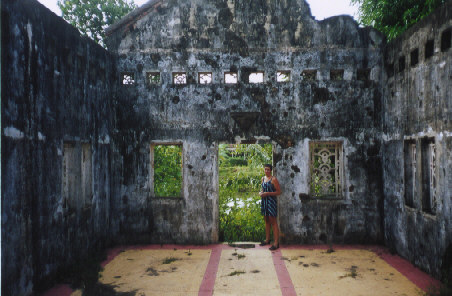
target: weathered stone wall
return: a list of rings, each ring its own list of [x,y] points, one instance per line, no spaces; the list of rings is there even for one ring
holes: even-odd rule
[[[1,13],[2,27],[2,104],[2,143],[1,147],[2,163],[2,198],[1,202],[2,254],[2,295],[29,295],[43,279],[53,276],[61,268],[94,251],[105,247],[110,237],[112,182],[111,165],[112,161],[111,134],[113,126],[112,103],[115,93],[116,73],[114,60],[108,52],[87,38],[81,38],[78,31],[36,1],[2,1]]]
[[[385,212],[385,238],[386,244],[431,274],[438,275],[447,246],[452,243],[452,123],[452,53],[450,35],[452,27],[452,1],[447,4],[409,30],[399,38],[388,44],[385,53],[385,81],[387,81],[385,91],[383,130],[383,151]],[[426,142],[436,145],[436,159],[433,171],[436,181],[436,206],[432,211],[422,203],[423,198],[428,192],[429,181],[422,177],[431,172],[429,166],[423,165],[429,158],[423,146]],[[416,149],[416,157],[408,156]],[[414,174],[410,175],[410,166],[414,167]]]
[[[402,255],[434,275],[438,275],[444,253],[452,240],[452,129],[451,2],[386,47],[380,33],[367,28],[361,28],[348,16],[338,16],[317,23],[311,16],[308,5],[302,0],[272,1],[222,0],[150,1],[108,29],[111,54],[85,38],[81,38],[76,30],[35,1],[2,1],[2,295],[28,295],[44,280],[79,258],[112,242],[119,243],[209,243],[218,241],[218,143],[273,143],[275,172],[283,191],[279,199],[279,221],[283,241],[298,243],[371,243],[384,241]],[[338,198],[314,198],[310,191],[310,144],[316,141],[341,142],[342,185]],[[164,143],[182,144],[182,196],[167,198],[157,197],[153,192],[151,146]],[[425,199],[429,177],[427,172],[435,172],[436,207],[426,208]],[[172,72],[186,72],[187,84],[173,84]],[[264,83],[249,83],[249,73],[264,71]],[[224,72],[238,72],[238,84],[225,84]],[[212,84],[199,84],[198,72],[212,72]],[[290,82],[276,82],[276,71],[290,71]],[[154,85],[146,81],[147,72],[160,72],[160,82]],[[122,85],[123,73],[133,76],[134,84]],[[419,161],[411,161],[409,151],[417,148]],[[430,163],[424,155],[434,148],[435,161]],[[410,160],[415,173],[411,176],[406,173]],[[413,201],[406,201],[406,190],[412,192]]]
[[[109,29],[109,48],[119,55],[118,70],[134,77],[134,84],[123,85],[119,91],[117,104],[118,136],[124,140],[119,152],[123,157],[121,232],[125,240],[135,239],[157,242],[215,242],[218,238],[218,176],[217,147],[219,143],[270,142],[274,144],[275,173],[280,180],[283,194],[279,197],[279,219],[284,241],[309,243],[328,242],[369,243],[383,240],[383,221],[382,174],[380,149],[382,108],[382,36],[374,30],[358,27],[351,17],[341,16],[317,22],[311,17],[308,5],[303,1],[151,1]],[[343,146],[343,188],[338,199],[317,199],[306,197],[309,192],[309,143],[315,140],[341,141]],[[183,195],[177,199],[154,197],[151,183],[150,146],[155,141],[183,143]],[[264,71],[264,84],[252,84],[247,79],[252,71]],[[179,85],[172,82],[172,72],[187,72],[187,84]],[[198,83],[198,72],[212,72],[213,83],[203,85]],[[157,85],[146,83],[146,72],[160,72],[161,80]],[[277,70],[291,70],[290,82],[276,82]],[[225,84],[224,75],[227,71],[238,72],[238,84]],[[316,70],[313,81],[302,77],[305,70]],[[343,70],[343,75],[336,79],[331,70]]]

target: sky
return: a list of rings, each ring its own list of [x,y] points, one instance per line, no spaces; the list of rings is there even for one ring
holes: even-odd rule
[[[311,12],[316,20],[322,20],[331,16],[346,14],[353,16],[356,20],[357,16],[357,6],[350,6],[350,0],[307,0],[311,8]],[[57,5],[57,0],[37,0],[40,2],[61,17],[61,12]],[[134,1],[139,7],[149,0],[136,0]]]

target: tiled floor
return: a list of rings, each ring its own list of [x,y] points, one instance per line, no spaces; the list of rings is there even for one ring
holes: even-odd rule
[[[377,296],[392,295],[407,296],[420,295],[431,285],[438,285],[436,281],[400,257],[389,254],[382,246],[333,246],[334,252],[328,252],[326,246],[304,246],[294,245],[283,247],[271,253],[266,246],[244,249],[220,244],[206,246],[160,245],[118,247],[109,251],[108,259],[102,264],[104,268],[99,283],[120,294],[128,292],[132,295],[140,296],[157,295],[301,295],[305,296],[334,295],[344,296],[373,295]],[[44,295],[51,296],[81,295],[83,291],[73,291],[63,284],[49,291]]]

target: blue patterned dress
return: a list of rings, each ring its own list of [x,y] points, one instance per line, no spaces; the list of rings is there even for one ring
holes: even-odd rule
[[[269,216],[276,217],[277,215],[277,201],[275,196],[269,196],[265,197],[261,197],[261,214],[265,216]],[[271,182],[273,177],[272,177],[266,182],[265,183],[263,178],[262,181],[262,191],[265,192],[276,192],[276,190],[274,186]]]

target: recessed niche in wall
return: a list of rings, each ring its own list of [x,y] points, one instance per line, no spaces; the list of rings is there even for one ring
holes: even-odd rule
[[[370,69],[366,68],[367,69],[358,69],[357,72],[357,79],[361,81],[366,81],[370,80]]]
[[[417,48],[413,50],[412,50],[410,54],[410,63],[411,67],[413,67],[418,64],[419,60],[419,49]]]
[[[342,69],[333,69],[335,70],[330,70],[330,79],[333,80],[343,80],[344,76],[344,70]]]
[[[399,64],[398,62],[399,67],[398,69],[400,73],[401,72],[405,70],[405,56],[401,56],[400,58],[399,56]]]
[[[441,37],[441,51],[444,52],[448,50],[451,46],[451,33],[452,29],[448,29],[442,32]]]

